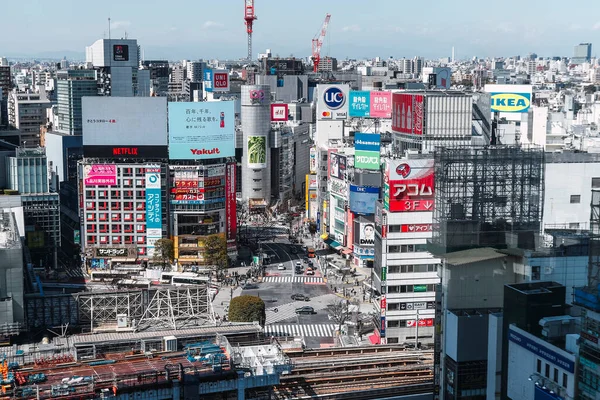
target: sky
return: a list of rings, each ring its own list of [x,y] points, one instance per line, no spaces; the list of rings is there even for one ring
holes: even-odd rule
[[[307,57],[311,52],[311,40],[319,31],[327,13],[332,15],[321,54],[339,58],[408,57],[421,56],[430,59],[450,56],[453,45],[457,59],[500,56],[523,55],[533,52],[541,56],[572,56],[574,44],[585,42],[600,45],[600,1],[529,0],[478,1],[472,0],[431,0],[427,2],[404,0],[255,0],[255,12],[258,17],[254,27],[253,44],[254,57],[270,48],[273,55]],[[85,48],[98,39],[108,38],[108,18],[111,17],[111,36],[137,39],[145,59],[238,59],[247,55],[247,38],[243,20],[245,0],[181,0],[175,1],[121,0],[102,0],[98,2],[79,0],[27,0],[27,6],[17,1],[6,1],[2,6],[2,29],[0,33],[0,56],[15,57],[84,57]]]

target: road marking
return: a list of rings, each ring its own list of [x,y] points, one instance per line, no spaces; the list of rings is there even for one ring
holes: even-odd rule
[[[274,276],[272,274],[263,278],[263,282],[268,283],[289,283],[293,282],[295,283],[318,284],[324,284],[324,280],[322,277],[300,276]]]
[[[264,331],[267,336],[293,336],[316,337],[332,337],[336,329],[335,324],[315,324],[293,325],[283,325],[276,324],[265,326]]]

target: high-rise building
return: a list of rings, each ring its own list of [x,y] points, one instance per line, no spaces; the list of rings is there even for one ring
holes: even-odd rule
[[[23,249],[19,235],[15,214],[8,209],[0,208],[0,261],[0,275],[2,278],[0,281],[0,334],[4,336],[19,334],[24,327],[25,314],[24,297]],[[0,198],[0,205],[5,206],[4,201]]]
[[[187,79],[191,82],[202,82],[203,72],[204,68],[206,67],[206,63],[202,61],[190,61],[186,63],[186,75]]]
[[[152,96],[158,96],[162,97],[167,95],[169,88],[169,69],[170,69],[168,61],[164,60],[144,60],[142,63],[143,68],[148,69],[150,74],[150,90]]]
[[[40,139],[41,127],[46,125],[48,121],[46,111],[51,105],[50,101],[45,97],[45,91],[39,94],[33,93],[21,93],[14,91],[10,93],[8,108],[9,110],[9,124],[20,131],[20,141],[19,145],[23,147],[36,147],[40,145]]]
[[[321,57],[318,67],[318,72],[332,72],[337,71],[337,59],[332,57],[327,56],[322,58]]]
[[[81,98],[85,96],[98,96],[96,70],[91,70],[79,69],[77,70],[62,70],[57,72],[57,98],[58,102],[57,111],[57,124],[55,128],[58,132],[70,135],[82,135],[82,111]]]
[[[592,55],[592,43],[581,43],[575,46],[574,49],[573,57],[570,61],[574,64],[582,64],[586,62],[590,63]]]

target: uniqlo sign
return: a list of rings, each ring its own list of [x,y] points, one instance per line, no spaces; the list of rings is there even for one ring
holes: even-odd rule
[[[386,193],[385,197],[390,199],[387,202],[388,210],[392,212],[416,212],[433,211],[434,203],[434,174],[433,159],[427,160],[389,160],[386,165],[386,173],[384,174]],[[418,232],[426,228],[419,225],[413,225],[413,231]]]
[[[271,121],[276,122],[283,122],[288,120],[288,105],[286,104],[271,104]]]
[[[226,72],[219,72],[213,71],[213,75],[212,73],[213,79],[213,91],[218,92],[228,92],[230,88],[229,87],[229,74]]]

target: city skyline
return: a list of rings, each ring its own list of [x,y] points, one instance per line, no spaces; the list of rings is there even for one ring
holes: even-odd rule
[[[554,0],[546,2],[543,6],[511,0],[504,2],[502,9],[494,9],[492,14],[472,0],[461,0],[424,9],[416,4],[405,4],[388,0],[376,0],[370,3],[374,13],[359,12],[364,3],[354,0],[344,1],[344,7],[330,5],[323,7],[322,2],[307,0],[295,8],[270,0],[256,0],[255,8],[258,19],[255,23],[253,57],[270,47],[273,55],[303,57],[310,56],[310,41],[319,30],[327,13],[333,14],[322,53],[338,58],[405,57],[422,56],[428,58],[449,57],[454,45],[457,59],[480,57],[523,55],[533,52],[541,56],[572,56],[574,45],[581,42],[593,43],[600,33],[600,20],[594,11],[600,11],[600,5],[591,4],[570,10],[578,18],[564,19],[563,3]],[[108,18],[111,17],[111,38],[127,37],[138,39],[145,59],[236,59],[246,57],[246,40],[242,1],[230,1],[230,7],[224,8],[219,4],[182,2],[181,7],[164,9],[155,8],[149,9],[139,0],[124,3],[111,0],[104,2],[105,17],[74,0],[57,0],[52,8],[40,6],[29,8],[26,14],[28,25],[39,27],[50,26],[47,33],[41,29],[22,30],[23,19],[9,19],[4,26],[6,32],[19,32],[18,40],[13,36],[0,38],[0,56],[23,57],[84,59],[85,47],[102,38],[108,38]],[[7,15],[19,15],[24,13],[16,3],[8,3]]]

